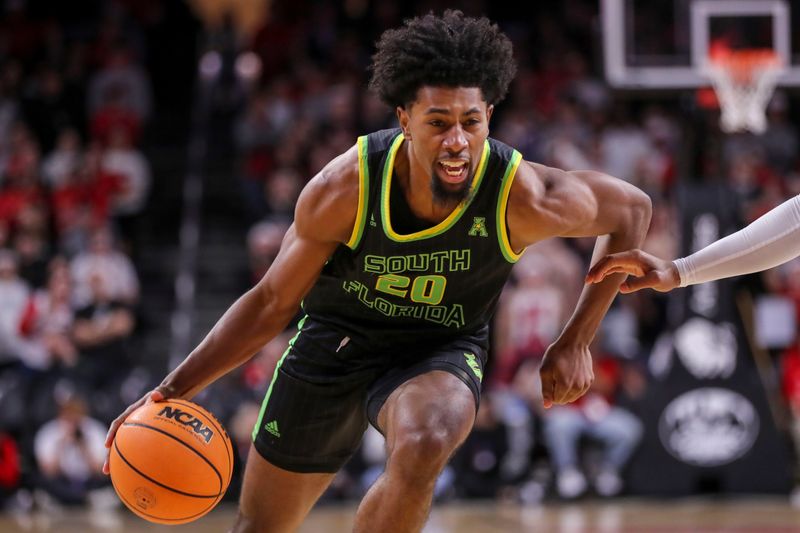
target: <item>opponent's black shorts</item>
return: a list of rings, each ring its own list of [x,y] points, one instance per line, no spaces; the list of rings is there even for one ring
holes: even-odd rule
[[[307,317],[300,322],[299,330],[279,362],[261,408],[259,419],[253,431],[254,446],[261,455],[271,463],[286,470],[305,473],[338,471],[356,451],[369,421],[378,429],[377,418],[383,403],[398,386],[416,376],[435,370],[443,370],[460,378],[473,393],[477,407],[480,400],[481,381],[487,355],[488,336],[485,330],[475,335],[468,335],[436,345],[420,346],[394,351],[377,351],[367,346],[360,346],[338,331]]]

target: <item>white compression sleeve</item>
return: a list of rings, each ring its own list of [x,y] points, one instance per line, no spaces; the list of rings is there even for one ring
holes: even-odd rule
[[[795,196],[767,213],[741,230],[719,240],[687,257],[678,259],[674,261],[680,275],[681,287],[755,272],[774,267],[800,255],[800,196]]]

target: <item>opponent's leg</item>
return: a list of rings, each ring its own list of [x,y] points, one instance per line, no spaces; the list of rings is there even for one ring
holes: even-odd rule
[[[277,467],[265,460],[251,445],[245,470],[238,514],[231,533],[283,533],[294,531],[300,524],[336,474],[324,473],[295,473]]]
[[[430,509],[435,481],[453,453],[470,432],[475,418],[475,397],[467,385],[451,373],[435,370],[412,378],[393,391],[380,410],[377,422],[387,439],[387,462],[385,472],[368,491],[357,510],[355,532],[414,532],[422,529]]]

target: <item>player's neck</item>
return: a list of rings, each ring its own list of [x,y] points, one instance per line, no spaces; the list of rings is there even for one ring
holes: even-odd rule
[[[394,164],[394,176],[393,185],[401,188],[404,197],[411,211],[417,218],[434,223],[439,223],[448,217],[460,202],[445,204],[436,201],[431,186],[431,178],[430,169],[424,169],[421,165],[413,164],[410,155],[410,144],[407,140],[398,152]]]

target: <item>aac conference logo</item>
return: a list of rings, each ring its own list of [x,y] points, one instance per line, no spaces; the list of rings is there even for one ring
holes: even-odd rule
[[[701,388],[686,393],[676,398],[665,408],[659,421],[659,435],[662,443],[671,455],[684,462],[696,466],[711,467],[730,463],[745,454],[752,446],[758,434],[759,428],[759,417],[750,401],[743,396],[728,389],[716,388]]]

